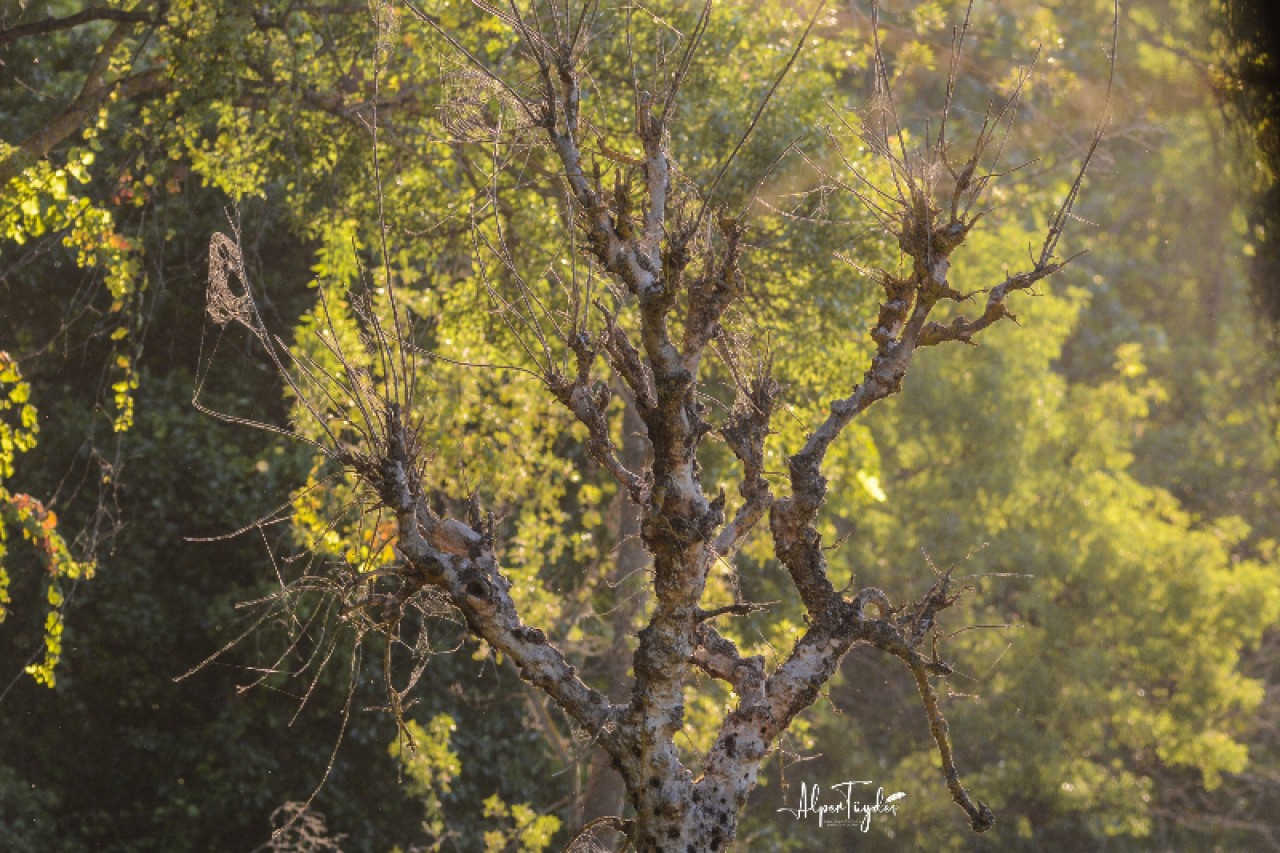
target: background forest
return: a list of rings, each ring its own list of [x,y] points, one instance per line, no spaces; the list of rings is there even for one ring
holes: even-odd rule
[[[492,300],[501,265],[476,251],[494,233],[482,205],[493,126],[515,119],[500,95],[406,7],[322,2],[0,0],[0,850],[563,849],[586,820],[619,801],[590,747],[503,659],[439,618],[407,717],[419,750],[406,750],[383,686],[383,667],[407,680],[409,665],[328,613],[323,595],[297,602],[306,642],[287,617],[256,624],[255,602],[316,561],[363,567],[391,558],[387,530],[352,509],[352,487],[305,444],[206,413],[296,424],[300,402],[260,348],[207,316],[210,237],[237,230],[252,288],[268,325],[320,365],[331,364],[323,333],[358,340],[359,293],[394,282],[412,316],[433,469],[452,495],[472,494],[497,514],[523,595],[594,684],[625,676],[645,559],[617,486],[587,461],[574,419],[517,372],[457,369],[457,364],[522,364],[520,341]],[[950,800],[910,673],[881,654],[859,648],[769,761],[742,824],[738,850],[1280,849],[1280,459],[1276,338],[1250,261],[1271,250],[1250,201],[1270,179],[1236,99],[1240,85],[1223,7],[1191,0],[1129,0],[1122,7],[1109,128],[1063,246],[1087,253],[1013,306],[1020,322],[994,327],[979,346],[922,351],[903,388],[841,439],[823,521],[833,579],[911,599],[948,567],[971,588],[943,620],[953,675],[944,703],[965,782],[998,813],[996,828],[977,837]],[[760,273],[736,320],[769,330],[789,412],[767,453],[778,460],[827,402],[828,379],[859,371],[879,294],[847,264],[893,266],[896,249],[852,196],[831,191],[843,116],[865,111],[876,98],[869,5],[831,5],[724,181],[726,202],[750,200],[747,264]],[[971,126],[1029,69],[986,221],[956,263],[958,280],[997,281],[1038,245],[1105,108],[1111,2],[987,0],[975,4],[956,89],[958,123]],[[714,9],[675,144],[687,172],[713,174],[802,32],[809,5],[729,2]],[[886,2],[879,31],[899,113],[920,136],[946,94],[948,57],[963,3]],[[801,785],[865,778],[908,796],[866,833],[791,819]],[[768,548],[747,544],[734,597],[782,603],[735,626],[763,652],[796,636],[804,621]],[[511,186],[505,211],[529,269],[574,264],[555,200]],[[512,61],[513,33],[468,2],[428,0],[419,6],[494,69]],[[727,691],[709,687],[688,701],[689,748],[703,744]],[[698,8],[666,0],[642,8],[653,33],[692,27]],[[622,70],[623,56],[601,54],[600,78]],[[870,164],[870,153],[845,140],[844,157]],[[709,483],[729,462],[708,454]],[[282,838],[270,833],[311,802]]]

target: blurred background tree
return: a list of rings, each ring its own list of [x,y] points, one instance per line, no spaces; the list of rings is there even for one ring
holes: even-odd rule
[[[39,413],[38,432],[4,453],[6,619],[0,626],[0,848],[20,850],[253,849],[266,843],[279,805],[308,799],[345,850],[483,849],[486,836],[537,848],[514,815],[556,815],[561,847],[610,793],[589,749],[498,660],[444,629],[410,711],[426,746],[400,770],[387,749],[399,740],[380,687],[383,649],[335,635],[334,660],[316,682],[264,672],[289,645],[287,624],[258,635],[183,682],[173,682],[248,627],[235,603],[269,594],[288,554],[359,563],[379,551],[378,533],[341,514],[349,497],[305,448],[220,424],[189,404],[285,424],[296,407],[266,357],[204,321],[208,237],[234,219],[270,320],[305,344],[325,320],[317,292],[337,314],[377,262],[383,220],[420,347],[460,361],[514,363],[520,354],[489,306],[467,219],[483,167],[459,138],[484,133],[496,104],[426,31],[396,22],[396,6],[177,1],[107,4],[7,2],[0,17],[0,342],[15,368],[0,418],[17,435],[26,404]],[[837,584],[855,578],[903,597],[929,564],[967,576],[974,589],[944,623],[959,667],[946,702],[963,772],[1003,818],[981,841],[968,834],[947,801],[909,678],[877,656],[857,652],[765,774],[740,849],[899,848],[1146,849],[1280,846],[1278,564],[1276,366],[1258,270],[1275,240],[1250,206],[1272,119],[1232,93],[1276,54],[1242,38],[1237,12],[1184,0],[1125,3],[1111,132],[1073,228],[1086,255],[1018,312],[1027,323],[968,353],[926,353],[902,395],[842,446],[826,521]],[[627,577],[643,565],[623,503],[606,477],[573,480],[576,449],[539,439],[548,420],[569,421],[512,376],[426,372],[438,410],[430,424],[450,486],[498,510],[509,549],[527,545],[516,573],[596,684],[615,679],[620,638],[641,615]],[[976,5],[957,95],[962,114],[978,114],[1039,51],[1005,158],[1024,167],[998,184],[1004,224],[957,280],[985,281],[1023,260],[1005,250],[1032,241],[1101,108],[1110,5],[997,0]],[[887,264],[892,248],[850,201],[827,193],[802,158],[784,157],[752,210],[753,263],[768,283],[747,305],[765,328],[815,330],[778,358],[796,419],[770,445],[776,458],[826,402],[814,393],[864,354],[820,346],[832,329],[864,328],[874,316],[876,293],[794,278],[795,258]],[[788,144],[824,153],[824,127],[873,99],[869,13],[856,3],[832,13],[726,180],[725,197],[743,199]],[[787,5],[717,7],[708,36],[714,60],[695,69],[694,135],[674,141],[688,170],[713,171],[723,138],[733,138],[804,22]],[[914,1],[884,12],[882,38],[903,116],[935,112],[960,5]],[[909,793],[898,817],[858,830],[799,831],[775,809],[793,805],[800,781],[827,783],[869,777]],[[563,258],[553,201],[529,193],[502,221],[519,224],[530,270]],[[496,67],[510,60],[510,35],[463,3],[428,9],[468,35],[468,47]],[[21,496],[37,501],[75,563],[96,571],[55,572],[16,519]],[[754,617],[736,630],[745,646],[785,640],[802,622],[799,610]],[[786,573],[748,546],[743,595],[774,600]],[[652,12],[682,28],[690,12],[672,3]],[[230,539],[217,538],[259,519],[289,517]],[[691,704],[690,744],[711,733]],[[372,190],[376,120],[382,197]],[[546,548],[547,533],[570,524],[577,532]],[[47,665],[48,687],[25,670]],[[606,56],[602,77],[626,70]]]

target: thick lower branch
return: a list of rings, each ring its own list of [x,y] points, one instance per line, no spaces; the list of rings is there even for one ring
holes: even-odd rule
[[[473,632],[514,662],[522,678],[541,689],[592,736],[617,749],[617,735],[612,707],[602,694],[584,683],[559,649],[551,645],[543,631],[526,625],[520,618],[508,591],[509,583],[502,577],[492,556],[487,554],[478,558],[462,557],[435,550],[420,536],[411,535],[405,528],[412,516],[406,512],[402,517],[399,547],[413,572],[419,573],[423,581],[444,588],[451,603],[462,613]]]
[[[0,188],[44,157],[57,145],[85,127],[101,106],[114,91],[122,99],[166,91],[170,83],[161,69],[152,69],[122,79],[114,83],[86,90],[63,112],[22,140],[0,163]]]
[[[584,683],[560,650],[551,645],[543,631],[524,624],[509,593],[509,583],[500,573],[490,538],[456,520],[440,519],[432,512],[409,479],[409,442],[397,406],[388,409],[386,452],[378,468],[367,466],[363,473],[372,482],[383,502],[396,513],[398,532],[397,548],[406,560],[406,580],[419,586],[431,585],[443,589],[454,606],[462,613],[472,632],[512,659],[523,679],[543,690],[575,721],[616,755],[622,754],[615,710],[604,695]],[[435,546],[429,537],[450,550]]]

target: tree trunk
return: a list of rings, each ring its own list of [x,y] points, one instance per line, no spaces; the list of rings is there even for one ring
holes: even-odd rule
[[[615,501],[616,537],[616,561],[609,581],[616,593],[616,603],[612,616],[612,642],[602,662],[607,694],[611,702],[625,703],[630,682],[629,663],[632,652],[628,639],[634,635],[636,624],[646,604],[647,575],[643,572],[650,560],[640,537],[640,509],[621,489]],[[625,783],[607,750],[597,748],[592,753],[583,805],[583,824],[611,815],[621,817],[626,803]],[[624,408],[620,451],[622,462],[629,470],[643,470],[649,455],[649,443],[645,435],[645,427],[629,394],[623,394]],[[595,833],[597,842],[611,849],[616,849],[624,839],[616,830],[600,830]]]

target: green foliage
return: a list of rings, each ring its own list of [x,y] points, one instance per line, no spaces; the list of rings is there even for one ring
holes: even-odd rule
[[[37,411],[30,402],[31,389],[29,383],[23,380],[17,364],[8,353],[0,351],[0,439],[0,483],[13,477],[16,454],[31,450],[35,445],[39,427]]]
[[[451,791],[451,783],[461,771],[461,765],[455,752],[450,749],[450,737],[456,726],[453,719],[444,713],[433,718],[425,728],[413,720],[407,721],[402,737],[391,744],[390,753],[400,764],[410,781],[405,792],[421,801],[425,815],[423,829],[429,839],[430,849],[440,849],[445,842],[447,826],[441,796]]]
[[[57,515],[28,494],[11,492],[4,481],[13,476],[15,455],[35,448],[39,414],[30,402],[30,386],[23,379],[17,365],[7,353],[0,352],[0,500],[0,622],[4,622],[11,604],[9,568],[6,563],[10,531],[20,531],[24,539],[34,547],[46,576],[44,594],[48,607],[44,620],[42,659],[25,667],[25,671],[37,681],[51,688],[56,684],[54,670],[62,654],[65,594],[64,584],[94,577],[94,563],[75,560],[58,529]]]
[[[1004,819],[982,849],[1042,849],[1046,842],[1084,848],[1118,836],[1140,846],[1151,836],[1170,768],[1192,769],[1207,792],[1248,765],[1250,725],[1263,700],[1265,684],[1241,673],[1241,662],[1280,621],[1280,566],[1272,559],[1240,558],[1251,529],[1240,517],[1196,518],[1168,492],[1135,478],[1136,450],[1169,393],[1153,378],[1136,343],[1118,346],[1109,376],[1069,383],[1056,368],[1091,301],[1083,289],[1037,295],[1014,308],[1035,336],[1010,326],[993,331],[983,347],[957,357],[935,351],[923,354],[905,393],[870,418],[889,500],[845,515],[851,541],[832,556],[834,570],[907,598],[916,575],[901,564],[911,553],[970,581],[964,607],[948,613],[942,636],[959,673],[951,679],[948,717],[967,777]],[[830,695],[840,715],[821,714],[815,742],[858,742],[855,750],[803,765],[806,779],[865,778],[870,766],[887,788],[916,792],[908,818],[893,825],[892,845],[968,850],[951,829],[953,817],[937,780],[933,747],[912,734],[919,710],[900,723],[891,716],[911,706],[886,707],[869,680],[866,656],[854,655]],[[966,280],[991,280],[1019,239],[1007,229],[981,238],[956,272]]]
[[[405,791],[420,801],[426,814],[423,828],[428,840],[426,850],[442,850],[453,835],[449,830],[443,798],[451,792],[453,782],[462,770],[457,754],[450,747],[452,734],[456,728],[455,720],[447,714],[438,714],[425,727],[412,720],[407,723],[401,737],[391,744],[391,756],[399,760],[403,771],[410,779]],[[496,792],[483,801],[483,816],[488,824],[498,823],[498,828],[484,830],[484,849],[493,853],[514,849],[522,853],[540,853],[549,846],[561,823],[555,815],[540,815],[526,803],[508,804]]]
[[[484,801],[484,813],[487,818],[497,818],[504,828],[485,832],[485,853],[498,853],[513,849],[522,853],[540,853],[550,845],[553,836],[560,826],[560,819],[552,815],[539,815],[526,804],[507,805],[495,794]]]
[[[1194,767],[1211,790],[1225,773],[1243,770],[1247,750],[1237,738],[1262,697],[1262,686],[1238,673],[1238,659],[1280,615],[1276,566],[1230,558],[1248,528],[1229,518],[1201,531],[1167,493],[1140,484],[1127,473],[1133,433],[1146,416],[1151,389],[1132,375],[1134,362],[1101,386],[1064,388],[1041,361],[1039,377],[1027,374],[1036,360],[1021,358],[1019,343],[1007,340],[962,363],[931,359],[916,376],[915,393],[894,408],[881,445],[893,447],[894,470],[912,470],[915,458],[952,459],[952,465],[910,475],[871,524],[881,529],[869,545],[880,553],[908,554],[923,548],[938,564],[1031,577],[979,580],[970,613],[948,618],[951,630],[969,624],[1007,624],[1008,629],[967,632],[951,642],[964,672],[989,675],[958,689],[979,695],[980,701],[952,703],[952,735],[970,755],[971,777],[1014,821],[1038,832],[1058,832],[1075,820],[1086,834],[1145,836],[1152,830],[1146,814],[1157,765]],[[929,752],[919,752],[894,774],[893,783],[905,786],[914,770],[928,766]],[[958,412],[946,402],[955,396],[992,401]],[[892,582],[874,563],[856,568],[860,576]],[[966,552],[982,544],[988,548],[965,565]],[[1002,436],[997,453],[990,453],[991,436]],[[1004,722],[992,728],[991,714]]]
[[[11,768],[0,766],[0,845],[9,850],[57,849],[50,846],[55,825],[52,813],[57,803],[57,797],[52,791],[33,790],[32,786],[25,784]]]
[[[568,311],[563,285],[584,261],[565,241],[561,204],[521,178],[549,169],[544,150],[531,147],[520,170],[494,170],[491,126],[521,119],[428,32],[386,3],[367,15],[280,2],[167,2],[155,23],[128,32],[111,56],[111,79],[163,67],[166,87],[90,110],[74,134],[0,188],[7,326],[24,361],[0,362],[0,619],[44,652],[29,672],[58,692],[13,693],[27,712],[2,737],[0,848],[163,849],[260,844],[273,808],[323,778],[335,727],[303,714],[298,736],[281,735],[293,712],[257,693],[231,704],[236,681],[218,667],[176,687],[168,680],[234,638],[232,603],[274,592],[261,543],[184,543],[236,529],[287,502],[293,531],[270,542],[370,577],[395,558],[389,520],[363,514],[354,485],[321,460],[200,419],[184,407],[198,381],[203,403],[319,437],[323,425],[353,444],[376,437],[377,415],[364,392],[397,380],[367,345],[371,334],[402,324],[415,348],[407,373],[424,405],[414,417],[440,497],[472,495],[494,512],[514,598],[596,682],[622,594],[606,582],[620,542],[618,490],[581,452],[581,429],[527,372],[464,369],[457,363],[529,368],[566,359],[554,339],[544,352],[504,306],[518,277],[554,311]],[[978,350],[923,353],[900,399],[848,433],[830,457],[833,491],[822,522],[836,584],[881,585],[898,600],[929,574],[923,553],[975,586],[944,626],[1005,625],[948,636],[941,649],[961,670],[946,705],[965,780],[1001,814],[993,849],[1197,846],[1205,837],[1167,817],[1191,799],[1228,815],[1280,801],[1242,780],[1280,755],[1264,690],[1276,682],[1277,550],[1274,371],[1253,333],[1244,283],[1246,232],[1204,77],[1209,55],[1196,3],[1127,3],[1114,138],[1074,226],[1093,249],[1066,281],[1015,307],[1024,326],[997,329]],[[777,157],[792,142],[845,181],[833,140],[872,97],[866,21],[843,10],[824,24],[724,180],[718,202],[751,225],[745,301],[723,323],[730,336],[766,330],[788,407],[766,449],[772,473],[864,366],[877,289],[841,259],[891,268],[896,249],[798,156]],[[545,747],[512,677],[480,647],[431,659],[406,726],[417,752],[392,747],[410,783],[397,790],[384,751],[390,720],[357,713],[319,806],[360,850],[410,843],[422,808],[432,844],[453,833],[462,849],[545,849],[564,821],[553,813],[580,769]],[[871,833],[868,846],[969,849],[942,787],[912,685],[890,665],[855,652],[825,705],[796,721],[787,749],[824,755],[786,771],[828,781],[867,773],[911,793],[892,838]],[[1061,128],[1089,127],[1100,108],[1100,17],[1055,3],[978,4],[956,94],[959,112],[978,114],[1039,45],[1044,54],[1008,143],[1008,164],[1062,165],[1077,154]],[[800,31],[784,3],[717,5],[672,143],[689,178],[713,176]],[[245,258],[272,323],[299,355],[290,375],[326,401],[317,421],[292,388],[281,403],[266,358],[199,319],[205,251],[228,199],[238,202]],[[75,97],[111,22],[13,44],[4,61],[48,97],[0,85],[0,163],[16,157],[15,144]],[[885,11],[888,60],[903,114],[927,116],[941,99],[954,5],[924,1]],[[974,236],[956,273],[966,289],[988,288],[1018,263],[1062,187],[1017,172],[996,186],[1005,219]],[[110,460],[99,478],[125,523],[83,601],[68,593],[95,570],[67,533],[95,523],[94,494],[41,503],[85,456]],[[616,38],[591,67],[600,116],[590,147],[626,155],[631,123],[629,65]],[[424,5],[505,79],[528,79],[509,26],[466,3]],[[791,600],[762,530],[739,556],[740,584],[718,567],[707,602]],[[723,628],[770,664],[804,626],[798,607],[784,603]],[[644,43],[674,49],[692,10],[672,2],[634,12]],[[688,752],[705,748],[728,692],[699,684],[686,718]],[[772,819],[780,787],[770,780],[748,827],[767,847],[801,846]],[[350,668],[342,646],[310,707],[342,707]],[[383,703],[380,647],[364,653],[358,707]],[[701,460],[706,481],[734,496],[735,463],[714,444]],[[111,454],[89,439],[99,401],[121,450]],[[228,664],[270,665],[277,634]],[[636,180],[621,161],[601,156],[605,185]],[[457,631],[431,621],[434,650],[453,647]],[[862,173],[883,179],[856,144],[844,153]],[[380,119],[377,178],[368,129],[375,101]],[[274,698],[300,683],[283,671],[267,682]],[[30,650],[14,640],[2,660],[19,670]],[[520,236],[514,258],[493,257],[505,234]],[[1258,838],[1243,828],[1222,843],[1248,849]],[[625,15],[613,14],[600,38],[622,33]]]
[[[137,385],[132,352],[128,349],[130,328],[138,319],[135,314],[138,295],[143,288],[141,266],[135,246],[117,231],[112,212],[71,191],[72,186],[89,182],[96,152],[78,147],[67,152],[65,167],[55,168],[47,161],[38,162],[8,182],[0,191],[0,239],[20,246],[47,233],[57,234],[80,268],[102,270],[106,293],[110,298],[109,310],[117,324],[111,337],[116,353],[112,361],[113,426],[116,431],[126,431],[133,421],[133,398]],[[0,160],[13,156],[13,148],[0,139]],[[100,115],[98,126],[106,124],[106,113]]]

